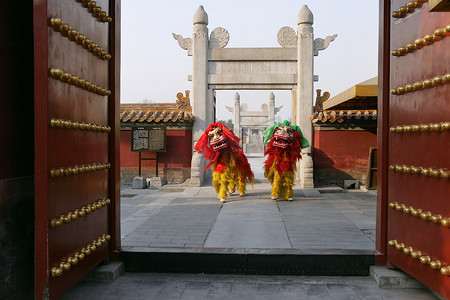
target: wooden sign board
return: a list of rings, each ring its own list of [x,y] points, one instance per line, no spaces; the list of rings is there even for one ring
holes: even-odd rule
[[[131,152],[166,152],[166,126],[160,126],[156,127],[154,126],[132,126],[131,143]]]

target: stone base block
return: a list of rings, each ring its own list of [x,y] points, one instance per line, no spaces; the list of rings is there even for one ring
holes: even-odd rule
[[[147,188],[147,181],[145,177],[135,177],[133,178],[132,187],[134,189],[143,189]]]
[[[382,266],[370,266],[370,274],[372,278],[377,282],[378,287],[386,289],[397,288],[399,289],[404,288],[416,288],[421,289],[426,287],[421,283],[412,277],[405,273],[399,270],[391,270],[386,267]]]
[[[164,180],[160,177],[153,177],[149,179],[147,179],[149,188],[154,188],[158,189],[165,184]]]
[[[344,180],[344,189],[360,189],[360,182],[357,180]]]
[[[84,280],[90,281],[94,281],[106,283],[110,283],[113,282],[120,276],[124,273],[124,266],[123,262],[110,262],[110,263],[103,265],[97,267],[85,276]]]

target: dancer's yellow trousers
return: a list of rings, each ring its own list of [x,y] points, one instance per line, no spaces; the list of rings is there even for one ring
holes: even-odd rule
[[[293,171],[284,171],[281,177],[279,172],[275,169],[275,162],[270,168],[268,173],[265,173],[265,177],[269,179],[272,185],[271,193],[271,197],[279,198],[283,197],[284,200],[288,200],[289,198],[293,198],[294,173]]]

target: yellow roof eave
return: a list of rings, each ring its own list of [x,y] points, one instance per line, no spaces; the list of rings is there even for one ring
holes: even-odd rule
[[[357,97],[377,97],[378,93],[378,85],[369,84],[369,85],[362,83],[363,84],[358,84],[331,98],[323,102],[323,110],[327,110],[348,100],[353,99]],[[370,79],[373,81],[374,78]]]

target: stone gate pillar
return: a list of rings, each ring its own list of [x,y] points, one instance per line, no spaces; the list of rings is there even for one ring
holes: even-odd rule
[[[193,88],[192,96],[193,102],[193,113],[196,119],[193,125],[193,146],[197,142],[212,120],[211,120],[212,98],[212,94],[208,87],[207,74],[208,76],[208,16],[204,10],[203,6],[200,6],[194,15],[193,20],[193,36],[192,40],[193,58],[192,86]],[[205,174],[203,170],[206,162],[202,155],[194,152],[191,164],[191,186],[199,186],[203,185]]]
[[[234,96],[234,112],[233,110],[234,118],[234,131],[235,135],[239,137],[242,140],[240,122],[240,97],[239,93],[236,92]],[[242,141],[241,142],[241,147],[242,145]]]
[[[269,95],[269,126],[270,126],[275,124],[275,97],[272,91]]]
[[[298,29],[298,44],[297,83],[297,90],[296,123],[301,129],[303,134],[312,146],[312,125],[309,117],[313,110],[313,70],[314,48],[313,15],[307,6],[304,4],[297,17]],[[314,188],[313,176],[312,151],[311,146],[302,150],[302,159],[299,164],[296,176],[298,182],[302,188]]]

